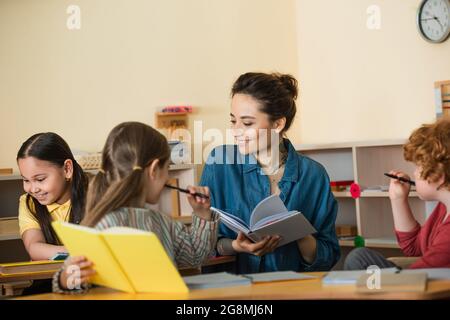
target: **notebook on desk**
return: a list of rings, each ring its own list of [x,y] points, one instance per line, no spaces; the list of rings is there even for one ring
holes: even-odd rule
[[[206,274],[191,276],[183,278],[187,286],[191,289],[200,289],[224,287],[234,286],[249,285],[252,283],[262,283],[279,281],[300,280],[307,280],[318,278],[315,276],[303,274],[291,271],[281,271],[279,272],[271,272],[237,275],[225,272]]]
[[[411,274],[420,273],[424,272],[427,273],[428,279],[429,280],[450,280],[450,268],[426,268],[422,269],[412,269],[402,270],[402,273]]]
[[[326,276],[322,280],[322,285],[355,285],[360,277],[368,273],[364,270],[360,270],[350,271],[334,271],[328,272]],[[384,269],[381,269],[381,273],[394,273],[399,270],[396,268],[388,268]]]
[[[200,289],[215,288],[224,287],[250,285],[252,281],[246,277],[225,272],[221,272],[219,273],[215,273],[196,275],[194,276],[182,277],[189,289]]]
[[[250,278],[253,283],[259,283],[279,281],[298,280],[306,280],[315,279],[319,277],[304,274],[292,271],[279,271],[277,272],[269,272],[249,274],[245,274],[245,277]]]

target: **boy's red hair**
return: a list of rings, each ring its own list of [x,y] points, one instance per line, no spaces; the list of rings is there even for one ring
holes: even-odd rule
[[[434,123],[423,125],[412,133],[408,141],[404,146],[404,158],[422,167],[421,178],[431,182],[436,182],[440,177],[444,176],[444,181],[440,188],[443,187],[450,191],[450,119],[442,119]]]

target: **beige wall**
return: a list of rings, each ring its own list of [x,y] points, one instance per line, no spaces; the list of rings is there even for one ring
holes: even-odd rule
[[[436,80],[450,80],[450,39],[442,44],[429,44],[420,37],[416,27],[416,12],[421,0],[352,0],[330,1],[299,0],[297,4],[297,15],[299,76],[302,85],[301,108],[301,115],[295,127],[300,134],[302,142],[311,143],[320,143],[405,138],[410,134],[411,130],[424,122],[433,121],[435,117],[433,85]],[[366,25],[368,15],[365,10],[371,5],[378,5],[381,13],[381,30],[369,30]]]
[[[21,143],[31,134],[42,131],[54,131],[60,133],[74,149],[93,151],[100,150],[111,128],[122,121],[135,120],[153,124],[154,113],[159,106],[178,104],[191,104],[199,108],[200,114],[193,119],[205,119],[204,127],[225,129],[229,122],[229,93],[232,82],[240,74],[251,70],[291,72],[295,75],[298,70],[296,44],[295,1],[253,0],[165,0],[151,1],[87,0],[83,1],[41,0],[0,0],[0,142],[0,167],[15,166],[15,155]],[[81,9],[81,31],[69,31],[66,27],[66,9],[69,4],[78,4]]]
[[[205,119],[205,128],[225,129],[228,125],[229,89],[234,79],[241,73],[252,70],[289,72],[298,77],[301,85],[300,111],[290,135],[295,142],[313,143],[398,138],[405,138],[413,128],[434,118],[433,81],[450,79],[450,40],[440,45],[428,44],[419,37],[415,24],[415,13],[420,0],[345,0],[339,1],[293,0],[166,0],[162,1],[76,0],[0,0],[0,167],[15,167],[15,155],[22,141],[32,134],[41,131],[54,131],[60,133],[74,149],[93,151],[100,149],[110,129],[120,121],[135,120],[153,124],[153,115],[157,107],[169,104],[193,104],[201,112],[193,119]],[[70,3],[81,6],[82,29],[70,32],[66,27],[66,8]],[[381,8],[381,30],[370,30],[366,28],[367,7],[374,4]]]

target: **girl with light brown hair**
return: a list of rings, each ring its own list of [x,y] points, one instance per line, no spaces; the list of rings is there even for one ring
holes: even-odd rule
[[[115,127],[108,136],[102,155],[102,168],[89,185],[86,207],[86,213],[81,225],[93,227],[99,230],[120,226],[129,227],[154,232],[161,242],[166,251],[177,267],[185,266],[194,267],[199,266],[208,256],[215,246],[217,235],[218,216],[210,211],[210,200],[192,195],[196,192],[209,195],[208,187],[187,187],[191,193],[187,195],[194,212],[191,227],[187,227],[183,223],[174,221],[168,216],[160,213],[149,208],[149,204],[156,204],[168,179],[170,150],[165,137],[156,130],[144,124],[136,122],[125,122]],[[79,281],[82,285],[81,291],[87,288],[88,279],[95,273],[95,266],[85,257],[73,257],[67,262],[65,267],[54,276],[53,283],[53,292],[80,292],[80,290],[68,290],[68,280],[70,276],[67,270],[75,270],[66,267],[70,265],[77,265],[81,271]]]

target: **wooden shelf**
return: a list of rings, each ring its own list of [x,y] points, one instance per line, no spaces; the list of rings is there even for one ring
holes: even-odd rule
[[[169,171],[182,170],[186,170],[194,168],[195,164],[174,164],[169,166]],[[15,180],[22,180],[22,176],[18,174],[13,174],[11,175],[0,175],[0,181]],[[98,173],[98,169],[89,169],[84,171],[87,173],[96,174]]]
[[[11,174],[13,175],[0,175],[0,181],[17,180],[22,180],[22,179],[21,175],[15,174]]]
[[[362,191],[360,196],[361,198],[370,197],[389,198],[389,193],[386,191]],[[347,191],[334,191],[333,194],[336,198],[352,198],[351,193]],[[409,197],[418,197],[418,195],[416,191],[412,191],[411,193],[410,191]]]
[[[352,180],[357,182],[362,188],[360,198],[354,199],[348,190],[336,191],[332,193],[339,203],[336,224],[343,224],[356,225],[358,234],[363,235],[366,247],[388,249],[399,249],[395,236],[392,210],[389,198],[389,192],[385,189],[389,184],[389,179],[384,176],[383,172],[388,172],[394,168],[413,177],[414,167],[410,162],[405,161],[403,154],[403,146],[406,140],[402,139],[395,140],[384,140],[323,144],[299,145],[295,146],[296,150],[302,154],[322,164],[326,170],[331,181],[341,181]],[[416,190],[409,192],[409,201],[415,218],[420,224],[424,224],[431,211],[431,206],[420,198]],[[353,240],[339,240],[340,245],[344,247],[354,247]]]
[[[156,115],[160,117],[171,117],[182,116],[190,114],[191,113],[185,112],[157,112]]]
[[[398,250],[399,246],[396,239],[390,238],[366,238],[365,241],[365,246],[369,248],[394,248]],[[339,240],[339,242],[340,246],[347,247],[354,247],[354,241],[352,240]]]
[[[399,246],[397,240],[392,238],[367,238],[369,239],[365,239],[365,243],[366,247],[379,248],[399,248]]]
[[[339,245],[345,247],[353,247],[354,245],[354,241],[352,240],[339,240]]]
[[[193,164],[172,164],[174,165],[170,165],[169,168],[170,171],[181,170],[186,170],[194,168],[195,165]]]
[[[0,241],[21,239],[19,230],[19,226],[18,219],[16,218],[0,218]]]
[[[188,215],[184,216],[182,216],[174,217],[172,218],[176,221],[179,221],[185,224],[191,224],[192,222],[192,216]]]
[[[302,152],[303,151],[330,150],[333,149],[344,149],[358,147],[369,147],[384,146],[388,146],[403,145],[408,140],[404,139],[398,139],[394,140],[379,140],[367,141],[345,142],[341,143],[321,144],[297,144],[293,147],[298,151]]]
[[[362,198],[367,197],[385,197],[389,198],[389,192],[387,191],[366,190],[361,192],[361,196]],[[409,197],[418,197],[418,195],[416,191],[412,191],[411,193],[410,191]]]
[[[350,192],[346,191],[334,191],[332,192],[334,196],[334,197],[339,198],[350,198],[352,197]]]

